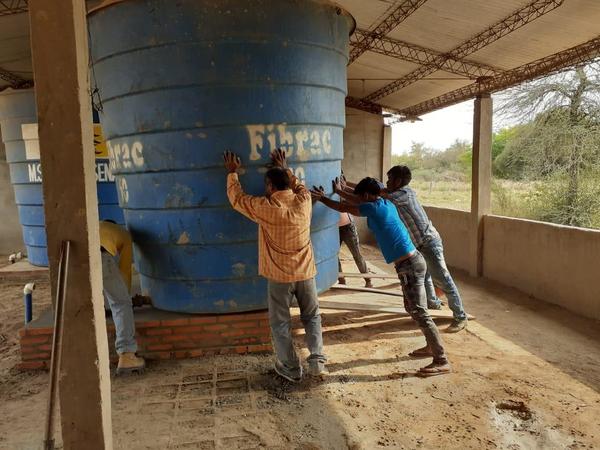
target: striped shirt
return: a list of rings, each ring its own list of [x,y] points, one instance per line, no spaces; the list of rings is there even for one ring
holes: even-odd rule
[[[388,194],[387,198],[396,206],[398,213],[408,230],[412,240],[417,249],[424,243],[433,237],[438,236],[437,230],[434,228],[425,211],[419,202],[416,193],[410,187],[406,186]]]
[[[313,278],[316,274],[316,270],[310,236],[310,224],[312,212],[312,203],[310,193],[288,169],[292,183],[291,189],[275,192],[269,197],[257,197],[245,194],[242,188],[237,173],[229,174],[227,180],[227,194],[232,207],[259,225],[258,233],[259,275],[276,282],[290,282],[301,281]]]

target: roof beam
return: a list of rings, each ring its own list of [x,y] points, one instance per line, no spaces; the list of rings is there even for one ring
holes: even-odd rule
[[[419,68],[414,71],[366,96],[364,100],[376,101],[389,95],[433,73],[449,59],[461,60],[468,55],[473,53],[500,39],[515,30],[531,22],[562,5],[564,0],[535,0],[463,43],[446,54],[441,54],[434,62]]]
[[[348,96],[345,101],[345,105],[352,108],[357,109],[374,114],[382,114],[383,110],[381,105],[374,103],[362,100],[359,98]]]
[[[27,12],[28,8],[28,0],[0,0],[0,16],[3,16],[20,13]]]
[[[345,101],[346,108],[348,107],[360,110],[374,114],[381,115],[387,112],[392,114],[397,115],[401,114],[400,110],[389,106],[383,105],[377,103],[365,101],[364,99],[348,96]]]
[[[548,75],[573,66],[585,63],[600,56],[600,35],[585,43],[521,66],[494,77],[484,78],[475,83],[401,110],[398,112],[406,116],[414,117],[465,101],[484,93],[493,93],[533,79]]]
[[[369,49],[373,41],[377,37],[381,37],[386,35],[412,14],[423,4],[428,0],[405,0],[371,30],[370,34],[365,36],[357,42],[350,52],[348,65],[352,64],[357,59],[366,51]]]
[[[20,88],[31,87],[33,84],[33,82],[25,79],[9,71],[0,68],[0,79],[8,83],[11,87],[15,88]]]
[[[476,79],[483,76],[493,76],[504,71],[499,68],[490,66],[465,60],[461,60],[444,55],[440,52],[403,41],[386,37],[375,37],[372,42],[369,51],[421,65],[435,65],[437,69],[464,76],[472,79]],[[351,38],[351,44],[355,44],[364,38],[371,33],[366,30],[357,29]],[[442,63],[438,65],[439,61],[443,61]]]

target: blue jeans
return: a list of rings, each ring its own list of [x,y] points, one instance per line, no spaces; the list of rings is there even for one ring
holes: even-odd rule
[[[127,287],[123,279],[117,263],[116,258],[106,251],[101,251],[102,262],[103,290],[105,301],[110,307],[115,328],[115,347],[118,354],[137,351],[137,343],[135,337],[135,325],[131,298]]]
[[[444,292],[448,300],[448,306],[452,311],[455,319],[460,320],[467,318],[458,289],[447,267],[444,257],[442,239],[439,237],[434,237],[422,244],[419,250],[425,259],[427,266],[427,273],[425,279],[425,288],[427,296],[427,302],[431,305],[439,305],[441,302],[435,293],[434,284]]]
[[[326,358],[323,354],[323,344],[321,322],[315,279],[311,279],[295,282],[276,282],[268,279],[268,300],[269,318],[276,357],[285,367],[291,376],[298,377],[302,376],[302,371],[299,359],[294,348],[291,331],[291,324],[290,307],[295,296],[301,313],[300,317],[304,326],[306,343],[310,354],[308,361],[315,359],[325,363]]]

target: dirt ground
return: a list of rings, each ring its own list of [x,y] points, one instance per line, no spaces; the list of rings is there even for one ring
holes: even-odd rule
[[[468,312],[477,317],[463,333],[443,335],[454,371],[451,375],[426,379],[417,378],[414,372],[428,361],[408,359],[407,353],[423,344],[422,336],[410,319],[391,314],[323,310],[324,338],[331,373],[320,380],[306,379],[295,387],[273,376],[271,356],[217,357],[183,361],[151,362],[145,375],[113,378],[112,395],[114,441],[117,449],[330,449],[600,449],[600,324],[577,316],[562,309],[529,298],[513,290],[457,274],[457,279]],[[22,284],[0,282],[0,449],[41,449],[47,390],[47,372],[19,372],[14,366],[18,361],[17,331],[23,321]],[[48,285],[39,283],[34,298],[36,313],[49,301]],[[306,356],[296,310],[295,326],[298,349]],[[370,250],[370,263],[389,270]],[[437,320],[442,330],[449,321]]]

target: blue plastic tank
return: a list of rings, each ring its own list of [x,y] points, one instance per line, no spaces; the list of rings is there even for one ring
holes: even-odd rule
[[[155,306],[166,310],[197,313],[228,313],[266,308],[266,281],[257,275],[257,226],[231,208],[226,195],[226,176],[221,155],[227,148],[241,155],[245,170],[240,180],[247,193],[263,196],[265,167],[271,150],[280,147],[287,151],[291,168],[308,186],[322,185],[331,192],[330,180],[340,174],[345,120],[346,72],[349,34],[354,30],[354,20],[340,8],[326,1],[268,0],[255,1],[239,0],[157,0],[110,2],[91,11],[88,16],[94,77],[104,106],[101,118],[125,218],[134,240],[135,258],[143,293],[151,297]],[[338,214],[317,203],[312,220],[312,239],[318,269],[317,284],[321,292],[337,281]]]
[[[0,120],[1,134],[6,150],[6,157],[9,165],[11,182],[13,186],[28,259],[31,264],[38,266],[48,266],[44,218],[42,184],[42,171],[40,162],[35,95],[33,89],[21,90],[8,89],[0,93]],[[118,204],[118,198],[105,144],[101,134],[101,128],[97,122],[94,126],[96,159],[96,167],[99,213],[101,219],[111,219],[118,223],[124,223],[123,213]]]

